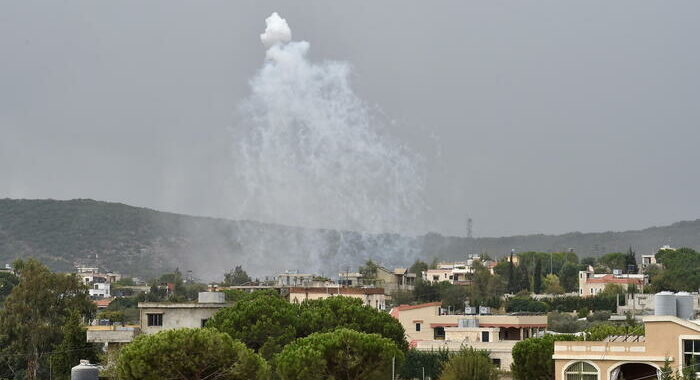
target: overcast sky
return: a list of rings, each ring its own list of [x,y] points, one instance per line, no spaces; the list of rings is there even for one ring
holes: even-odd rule
[[[383,1],[363,2],[349,1],[22,1],[0,1],[0,198],[92,198],[197,215],[230,217],[231,202],[225,178],[230,167],[231,129],[235,108],[249,92],[248,82],[264,61],[264,49],[258,40],[266,17],[275,10],[290,23],[294,39],[311,42],[310,58],[348,61],[352,66],[355,92],[389,121],[386,131],[427,159],[428,230],[464,236],[466,215],[473,217],[475,236],[635,229],[700,217],[698,150],[700,138],[700,1],[688,1]]]

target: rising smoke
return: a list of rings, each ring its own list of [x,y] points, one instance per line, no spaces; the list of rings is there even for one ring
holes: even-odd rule
[[[347,258],[341,262],[356,264],[370,256],[386,254],[393,257],[405,255],[408,247],[395,246],[398,239],[382,239],[376,234],[387,233],[413,234],[423,230],[424,195],[424,175],[420,158],[386,134],[378,118],[374,117],[370,109],[353,91],[350,81],[351,70],[347,63],[332,61],[312,63],[306,55],[311,45],[305,41],[291,41],[291,30],[285,20],[274,12],[266,21],[266,30],[259,38],[267,49],[263,66],[250,82],[251,94],[239,107],[240,119],[235,128],[234,160],[237,192],[242,198],[236,201],[238,218],[302,227],[286,245],[272,247],[254,233],[240,237],[239,242],[246,253],[270,254],[297,258],[292,265],[317,270],[323,266],[320,262],[335,257]],[[354,232],[329,237],[327,232],[320,233],[317,228],[334,229]],[[391,245],[381,246],[383,240],[392,241]],[[380,261],[393,261],[376,257]]]

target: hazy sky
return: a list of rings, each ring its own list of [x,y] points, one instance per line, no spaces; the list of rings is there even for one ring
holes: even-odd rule
[[[359,95],[389,120],[387,132],[426,158],[430,231],[464,235],[466,214],[473,218],[475,236],[634,229],[700,217],[698,146],[700,139],[700,1],[687,1],[383,1],[361,2],[352,1],[25,1],[0,1],[0,198],[92,198],[197,215],[228,216],[236,200],[229,196],[230,145],[235,106],[249,93],[248,82],[264,61],[264,49],[259,40],[267,15],[276,10],[290,23],[294,39],[311,42],[310,58],[348,61],[353,66],[352,84]]]

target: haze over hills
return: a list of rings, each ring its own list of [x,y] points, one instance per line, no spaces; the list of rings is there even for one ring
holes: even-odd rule
[[[8,263],[17,258],[37,257],[56,271],[71,271],[77,261],[94,262],[96,255],[100,265],[115,271],[147,278],[156,274],[177,268],[193,271],[195,276],[205,280],[215,280],[235,265],[241,265],[253,275],[263,276],[290,269],[329,275],[355,268],[369,258],[389,266],[408,266],[417,258],[428,261],[435,257],[446,259],[459,259],[467,253],[485,252],[494,257],[500,257],[515,249],[519,251],[558,251],[572,248],[582,257],[626,250],[630,246],[639,253],[651,253],[663,244],[700,248],[700,220],[679,222],[669,226],[653,227],[638,231],[587,233],[574,232],[561,235],[530,235],[490,238],[471,238],[444,236],[433,233],[415,237],[401,236],[394,234],[362,235],[355,232],[301,228],[248,221],[238,221],[183,215],[113,203],[84,199],[65,201],[0,199],[0,263]]]

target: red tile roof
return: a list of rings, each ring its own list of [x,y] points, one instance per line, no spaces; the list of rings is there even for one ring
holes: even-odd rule
[[[99,308],[104,308],[108,307],[110,303],[115,299],[113,298],[105,298],[103,299],[94,300],[93,303]]]
[[[642,284],[642,280],[635,278],[624,278],[616,277],[611,274],[606,274],[605,276],[597,278],[590,278],[585,281],[588,283],[607,283],[628,284]]]

